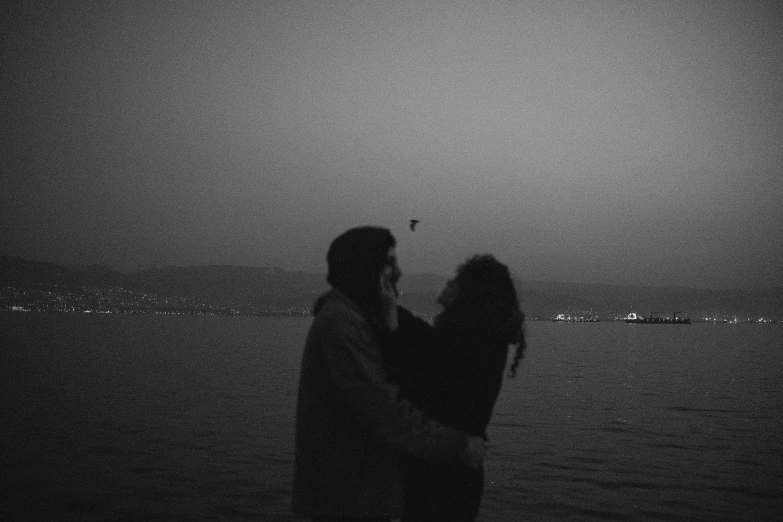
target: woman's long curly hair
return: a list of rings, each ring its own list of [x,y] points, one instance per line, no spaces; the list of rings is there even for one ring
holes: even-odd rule
[[[525,349],[524,314],[520,309],[515,287],[507,266],[499,262],[491,255],[475,255],[459,266],[455,277],[449,284],[456,284],[458,290],[454,301],[445,309],[439,318],[439,323],[455,335],[484,338],[496,342],[515,346],[516,350],[508,375],[513,378]]]

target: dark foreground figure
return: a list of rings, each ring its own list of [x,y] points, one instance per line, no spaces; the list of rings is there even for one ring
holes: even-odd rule
[[[507,268],[490,256],[475,256],[459,267],[455,278],[450,282],[437,301],[445,307],[432,326],[401,307],[398,312],[399,328],[384,341],[384,354],[390,378],[400,384],[401,394],[435,420],[470,435],[486,438],[486,429],[501,387],[509,346],[516,345],[516,352],[508,374],[513,377],[524,350],[523,315],[519,308],[516,292]],[[454,462],[410,456],[405,459],[404,470],[405,507],[403,522],[434,521],[472,521],[477,517],[482,495],[484,478],[483,467],[472,469]]]
[[[403,509],[402,458],[408,455],[478,468],[485,457],[483,440],[430,419],[400,394],[397,386],[388,380],[379,341],[397,328],[396,281],[401,274],[396,260],[395,241],[387,229],[363,227],[350,230],[334,240],[327,255],[328,279],[332,289],[318,300],[314,309],[315,317],[308,333],[301,366],[296,417],[295,462],[292,505],[295,515],[320,520],[388,520],[400,516]]]

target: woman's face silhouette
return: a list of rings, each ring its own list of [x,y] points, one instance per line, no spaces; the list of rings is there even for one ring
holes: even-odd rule
[[[445,308],[447,308],[453,304],[457,298],[460,292],[458,280],[453,279],[448,282],[446,286],[437,299],[438,303]]]

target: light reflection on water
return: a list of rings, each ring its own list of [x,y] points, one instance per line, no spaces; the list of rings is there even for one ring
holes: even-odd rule
[[[293,423],[299,360],[309,318],[229,318],[0,314],[3,409],[4,489],[14,494],[16,508],[45,519],[290,520],[290,490],[293,456]],[[537,519],[666,520],[760,520],[783,511],[783,391],[778,384],[783,368],[783,327],[766,325],[627,325],[623,323],[529,323],[529,350],[516,379],[505,381],[489,433],[491,439],[481,520]]]

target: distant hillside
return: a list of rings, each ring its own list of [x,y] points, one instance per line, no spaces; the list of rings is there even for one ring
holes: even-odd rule
[[[301,272],[290,272],[275,268],[258,268],[227,266],[205,266],[201,267],[170,267],[140,271],[126,276],[126,285],[135,291],[182,297],[195,298],[205,302],[218,304],[233,303],[258,307],[309,307],[328,286],[323,275]]]
[[[546,302],[554,305],[559,309],[569,306],[577,307],[579,302],[602,315],[620,314],[624,315],[631,311],[645,314],[655,311],[666,313],[677,311],[687,311],[691,317],[720,316],[782,317],[783,313],[783,287],[763,289],[728,290],[709,290],[684,287],[656,287],[621,285],[596,285],[541,282],[528,282],[519,284],[520,296],[530,295],[538,291],[547,297]]]
[[[124,274],[103,266],[67,267],[6,256],[0,258],[0,287],[3,305],[8,306],[33,291],[54,290],[75,295],[97,289],[131,292],[148,300],[177,299],[188,306],[198,305],[219,309],[238,309],[270,311],[296,310],[307,311],[319,294],[328,288],[324,275],[271,268],[223,266],[171,267],[152,269]],[[638,313],[684,311],[696,319],[708,316],[768,317],[783,319],[783,288],[743,290],[704,290],[681,287],[649,287],[606,285],[593,285],[518,281],[517,286],[523,308],[529,318],[550,318],[561,312],[608,319],[634,311]],[[447,278],[433,274],[407,275],[400,282],[402,304],[424,315],[431,315],[440,311],[435,299],[447,282]]]
[[[175,298],[190,305],[199,304],[218,309],[273,310],[304,309],[309,308],[320,293],[328,288],[324,276],[301,272],[290,272],[275,268],[257,268],[228,266],[168,267],[124,274],[102,266],[66,267],[12,257],[0,257],[0,285],[21,290],[56,290],[71,295],[83,293],[88,289],[122,289],[138,294],[155,296],[154,299]]]

